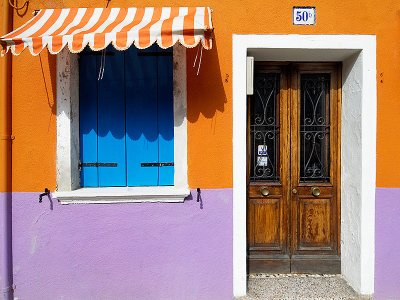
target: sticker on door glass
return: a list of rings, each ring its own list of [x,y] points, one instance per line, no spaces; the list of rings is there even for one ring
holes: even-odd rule
[[[264,166],[264,167],[268,165],[268,157],[266,156],[258,156],[257,159],[257,165],[260,166]]]
[[[258,145],[258,155],[261,156],[267,156],[267,145]]]

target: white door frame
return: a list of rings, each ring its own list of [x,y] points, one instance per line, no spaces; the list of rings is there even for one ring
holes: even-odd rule
[[[276,61],[339,61],[343,62],[342,75],[341,154],[341,270],[344,279],[360,294],[372,294],[374,290],[375,222],[376,144],[376,112],[377,108],[376,75],[376,37],[372,35],[233,35],[233,291],[235,297],[246,295],[246,265],[246,145],[246,56],[255,56],[255,60]]]

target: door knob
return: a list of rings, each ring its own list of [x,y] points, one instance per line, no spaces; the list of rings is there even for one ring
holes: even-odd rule
[[[261,194],[264,196],[268,196],[269,195],[269,191],[268,188],[264,187],[263,186],[260,190]]]
[[[317,187],[312,187],[311,191],[313,196],[318,197],[320,194],[320,189]]]
[[[293,194],[297,194],[297,189],[293,188],[292,191]]]

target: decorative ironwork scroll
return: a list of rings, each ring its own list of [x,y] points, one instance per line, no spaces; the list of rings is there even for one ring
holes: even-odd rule
[[[251,145],[250,180],[269,181],[279,181],[279,137],[280,133],[279,118],[279,103],[280,73],[261,73],[257,72],[255,75],[254,86],[254,95],[251,99],[250,108],[250,135]]]
[[[328,182],[330,178],[329,172],[330,150],[330,74],[302,74],[300,81],[301,86],[300,109],[300,182],[307,182],[312,181],[317,182]]]

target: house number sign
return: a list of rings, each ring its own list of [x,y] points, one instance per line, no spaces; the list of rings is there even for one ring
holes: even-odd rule
[[[315,25],[316,21],[316,11],[315,7],[293,7],[293,24],[296,25]]]

